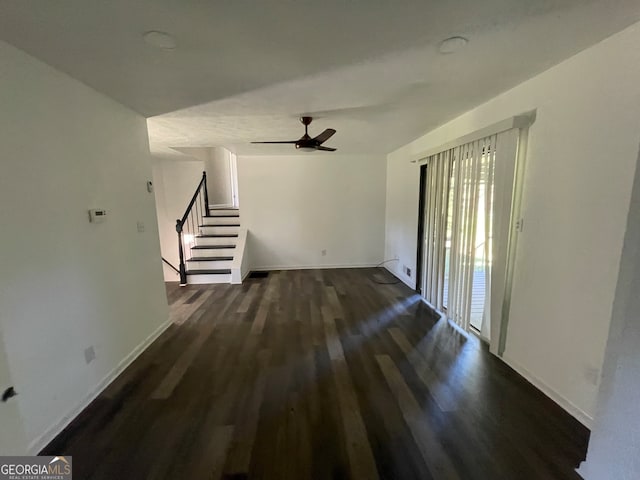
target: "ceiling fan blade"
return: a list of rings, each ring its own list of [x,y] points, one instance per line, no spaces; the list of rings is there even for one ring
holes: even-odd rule
[[[333,151],[331,152],[338,150],[335,148],[333,148],[321,146],[317,146],[316,149],[316,150],[327,151]]]
[[[250,142],[253,144],[294,144],[299,140],[292,140],[288,141],[262,141]]]
[[[313,139],[314,140],[318,142],[320,144],[324,143],[326,141],[336,133],[336,129],[334,129],[329,128],[325,130],[320,134]]]

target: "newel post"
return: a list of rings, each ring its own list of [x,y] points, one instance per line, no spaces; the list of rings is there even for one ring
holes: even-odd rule
[[[208,195],[207,178],[206,171],[203,171],[203,180],[202,180],[204,184],[204,196],[205,208],[206,216],[210,216],[209,201]]]
[[[176,230],[178,234],[179,256],[179,268],[180,282],[180,286],[186,286],[187,284],[186,266],[184,260],[183,242],[182,233],[183,227],[182,223],[179,218],[176,222]]]

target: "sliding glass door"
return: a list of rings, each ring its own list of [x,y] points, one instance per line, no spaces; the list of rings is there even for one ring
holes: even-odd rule
[[[481,332],[490,297],[490,286],[492,259],[492,250],[494,178],[497,136],[494,135],[438,153],[427,160],[427,177],[425,182],[423,293],[427,301],[445,313],[453,321],[467,331],[471,326]]]

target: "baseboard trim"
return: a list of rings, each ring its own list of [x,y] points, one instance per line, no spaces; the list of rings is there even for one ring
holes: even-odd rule
[[[241,275],[240,281],[233,282],[235,281],[231,281],[230,284],[235,285],[241,285],[244,281],[250,274],[252,270],[250,269],[249,269]]]
[[[562,395],[557,392],[523,366],[506,355],[496,357],[504,362],[518,374],[558,405],[582,424],[590,430],[593,424],[593,418]],[[440,318],[446,320],[446,316],[425,299],[421,297],[422,301],[432,309]],[[453,322],[449,321],[449,324],[455,328],[462,334],[466,336],[470,334],[463,330]],[[483,339],[488,343],[490,344],[490,339]],[[480,341],[485,337],[480,336]]]
[[[108,385],[112,382],[152,343],[173,323],[169,319],[157,328],[144,340],[137,346],[112,370],[93,388],[89,392],[78,404],[71,409],[41,435],[28,444],[28,455],[36,455],[60,433],[93,401],[105,390]]]
[[[318,265],[297,265],[293,266],[289,265],[282,265],[266,266],[254,267],[250,270],[257,271],[284,270],[296,270],[319,269],[330,269],[353,268],[370,268],[375,267],[379,264],[371,263],[373,264],[340,264]]]
[[[407,286],[413,290],[415,290],[416,289],[416,285],[415,280],[412,279],[403,274],[399,274],[399,273],[392,270],[385,265],[384,268],[390,273],[401,281]]]
[[[561,394],[556,391],[542,380],[533,374],[525,367],[505,354],[500,358],[526,380],[548,397],[587,428],[591,430],[593,423],[593,418]]]

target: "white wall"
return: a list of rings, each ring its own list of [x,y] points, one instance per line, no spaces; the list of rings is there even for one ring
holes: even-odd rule
[[[517,114],[537,108],[537,120],[531,128],[523,202],[524,230],[519,239],[510,321],[505,358],[513,366],[585,423],[589,424],[594,410],[617,277],[639,137],[640,92],[640,23],[623,31],[444,125],[389,155],[387,177],[387,217],[385,257],[400,256],[400,264],[415,265],[419,174],[417,165],[408,162],[411,156]],[[415,279],[406,277],[392,263],[389,267],[409,285],[415,285]]]
[[[180,161],[162,160],[154,158],[152,164],[154,188],[156,202],[157,218],[162,256],[170,262],[177,268],[179,268],[178,242],[176,228],[176,220],[182,217],[201,179],[204,168],[204,161]],[[174,282],[179,280],[178,274],[167,265],[163,264],[164,280]]]
[[[622,256],[605,358],[594,427],[591,433],[588,453],[586,461],[580,468],[580,474],[587,480],[611,479],[622,480],[635,480],[640,478],[640,447],[638,406],[640,402],[640,333],[640,243],[640,157],[639,155]]]
[[[25,436],[23,419],[17,403],[17,398],[15,397],[0,404],[0,437],[0,455],[20,455],[27,451],[27,444]],[[11,373],[9,369],[5,346],[0,324],[0,392],[4,392],[8,388],[14,384],[11,377]]]
[[[119,366],[132,359],[137,347],[165,327],[168,315],[162,275],[154,199],[145,189],[151,172],[145,119],[80,83],[0,41],[0,158],[0,224],[3,230],[0,239],[0,318],[11,373],[18,394],[17,401],[31,451],[37,450],[99,390]],[[108,216],[104,224],[89,224],[87,209],[106,208]],[[85,365],[84,349],[93,345],[98,358]],[[145,232],[137,232],[137,222],[144,222]]]
[[[303,155],[273,156],[238,156],[238,177],[241,206],[241,225],[250,231],[250,251],[253,269],[356,266],[375,265],[383,260],[385,192],[385,156],[328,154],[319,152]],[[321,250],[326,250],[326,256],[322,255]]]
[[[207,172],[207,181],[209,200],[209,205],[234,205],[232,187],[231,152],[223,147],[176,147],[175,150],[185,154],[185,160],[190,159],[200,161],[204,167],[203,170]]]
[[[230,158],[231,152],[225,148],[221,147],[211,147],[208,152],[208,157],[205,163],[205,167],[207,174],[207,180],[209,200],[210,205],[233,205],[231,182]]]

